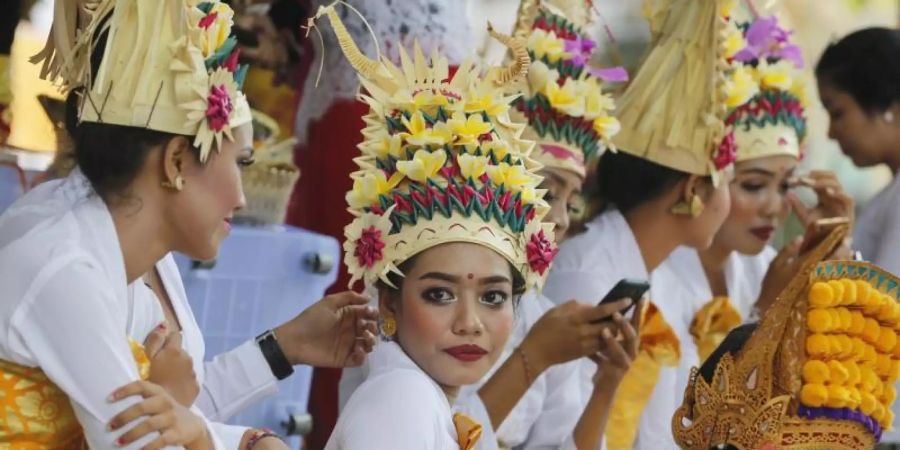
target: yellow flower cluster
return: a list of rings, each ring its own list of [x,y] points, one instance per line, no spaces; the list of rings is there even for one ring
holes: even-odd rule
[[[804,383],[800,395],[801,403],[810,407],[851,408],[870,416],[887,429],[894,420],[890,407],[896,396],[895,382],[900,374],[900,344],[897,333],[900,328],[900,306],[894,298],[879,291],[865,280],[841,279],[815,282],[809,289],[808,300],[810,308],[807,315],[806,361],[802,375]]]
[[[799,99],[805,107],[807,103],[806,85],[800,73],[795,69],[790,61],[782,60],[771,65],[762,60],[756,67],[734,62],[726,80],[726,105],[730,108],[735,108],[741,106],[762,90],[775,90],[788,91]]]

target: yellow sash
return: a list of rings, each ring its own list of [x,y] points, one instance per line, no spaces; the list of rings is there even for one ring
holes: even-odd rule
[[[482,434],[482,426],[470,417],[461,413],[454,413],[453,420],[457,433],[457,442],[458,440],[460,450],[470,450],[474,449]]]
[[[742,323],[740,314],[727,297],[715,297],[700,309],[695,316],[691,326],[690,331],[698,350],[701,365],[724,339],[728,333]]]
[[[659,375],[662,366],[677,366],[680,359],[680,342],[674,331],[654,304],[649,303],[644,310],[640,338],[640,351],[622,381],[616,393],[611,410],[605,436],[608,450],[629,450],[633,449],[641,415],[649,400]]]

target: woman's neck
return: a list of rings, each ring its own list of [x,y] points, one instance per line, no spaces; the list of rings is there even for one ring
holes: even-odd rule
[[[733,250],[718,241],[718,239],[714,239],[712,245],[707,250],[698,251],[698,255],[712,293],[713,295],[718,296],[727,295],[727,286],[725,278],[725,268],[727,261]]]
[[[671,215],[667,212],[660,214],[657,208],[652,205],[645,205],[634,209],[624,216],[633,234],[638,246],[648,274],[654,270],[682,243],[682,239],[675,233],[660,232],[660,230],[675,229],[670,225]]]
[[[451,406],[454,405],[456,399],[459,393],[460,387],[456,386],[448,386],[440,385],[441,389],[444,393],[447,398],[448,402]]]
[[[124,262],[125,270],[128,284],[132,283],[153,268],[157,262],[170,252],[164,234],[164,229],[160,214],[150,208],[150,202],[144,202],[137,200],[125,199],[113,206],[109,207],[116,230]]]

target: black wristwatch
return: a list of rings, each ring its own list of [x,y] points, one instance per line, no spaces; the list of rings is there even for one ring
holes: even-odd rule
[[[275,336],[274,331],[270,329],[256,337],[256,341],[273,374],[278,380],[282,380],[293,374],[294,370],[284,353]]]

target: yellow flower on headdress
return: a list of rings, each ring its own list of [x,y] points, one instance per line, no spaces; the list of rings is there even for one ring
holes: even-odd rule
[[[725,0],[720,6],[719,12],[720,16],[725,17],[730,17],[733,11],[737,4],[737,0]]]
[[[734,69],[728,82],[726,88],[727,95],[726,104],[729,108],[735,108],[741,106],[752,98],[759,90],[759,86],[753,77],[752,70],[742,65],[738,65]]]
[[[435,123],[433,127],[429,127],[423,115],[419,110],[412,114],[412,119],[407,119],[404,115],[401,120],[409,132],[400,134],[409,144],[422,146],[429,145],[443,145],[452,142],[452,132],[444,123],[440,122]]]
[[[511,192],[518,192],[527,187],[533,184],[533,180],[523,165],[510,165],[506,163],[501,163],[495,166],[488,166],[487,171],[489,178],[495,185],[504,186]]]
[[[388,193],[399,184],[402,179],[403,174],[397,172],[388,179],[384,173],[385,172],[379,171],[368,172],[360,176],[354,177],[353,189],[346,194],[346,199],[351,208],[358,209],[378,204],[380,196]]]
[[[459,143],[468,143],[477,142],[479,136],[489,132],[493,129],[493,125],[489,122],[485,122],[481,114],[472,114],[467,117],[465,113],[460,112],[456,112],[447,123],[451,131],[459,137]]]
[[[593,120],[593,130],[604,139],[609,139],[620,131],[621,125],[619,121],[613,116],[602,116]]]
[[[467,113],[485,112],[491,117],[495,117],[508,111],[511,102],[515,97],[505,97],[500,90],[496,89],[488,83],[482,82],[477,86],[471,89],[470,88],[463,110]]]
[[[504,159],[509,152],[509,145],[506,141],[502,140],[492,140],[490,141],[486,141],[481,144],[482,150],[485,154],[492,152],[497,161]]]
[[[584,93],[585,109],[584,114],[587,119],[594,119],[606,115],[608,111],[612,111],[615,107],[615,103],[611,96],[602,92],[600,86],[595,82],[585,82],[587,89]]]
[[[794,69],[790,61],[784,60],[778,62],[774,64],[769,64],[763,60],[758,65],[757,70],[760,85],[764,88],[783,90],[787,90],[791,88],[793,84],[793,77]]]
[[[566,54],[564,49],[565,45],[564,41],[558,38],[554,31],[547,32],[541,29],[536,29],[532,31],[527,43],[527,47],[534,53],[535,59],[541,59],[546,56],[549,62],[553,63],[557,61]]]
[[[463,177],[468,178],[477,179],[486,172],[486,169],[489,161],[487,157],[481,156],[477,156],[464,153],[460,153],[456,159]]]
[[[579,117],[583,115],[584,111],[584,100],[578,97],[575,89],[575,85],[572,79],[568,79],[561,87],[554,81],[548,80],[544,92],[547,97],[549,102],[552,107],[569,115]]]
[[[197,25],[202,30],[201,50],[205,59],[214,54],[225,42],[231,34],[231,30],[233,25],[233,10],[226,3],[215,3],[209,12]]]
[[[397,163],[397,170],[412,180],[422,183],[435,176],[445,164],[447,160],[447,153],[443,150],[432,151],[424,150],[416,151],[412,160],[408,161],[401,161]]]
[[[737,26],[735,22],[729,21],[726,30],[724,31],[725,37],[723,43],[723,49],[725,58],[731,58],[744,48],[746,44],[742,31]]]
[[[412,103],[416,111],[417,110],[424,110],[433,114],[437,107],[449,105],[449,99],[440,93],[435,93],[425,90],[427,91],[421,91],[415,94],[412,99]]]
[[[403,148],[402,145],[403,141],[401,136],[397,134],[389,135],[386,131],[382,131],[376,138],[368,140],[362,144],[362,150],[367,152],[374,153],[377,158],[384,159],[390,156],[397,158],[401,157]]]

